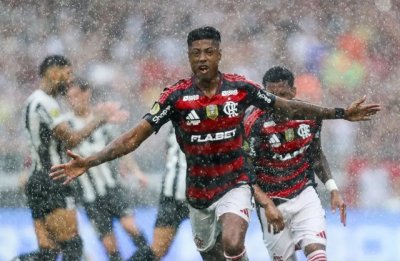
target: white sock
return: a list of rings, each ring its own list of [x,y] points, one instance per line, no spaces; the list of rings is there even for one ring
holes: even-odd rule
[[[249,261],[249,260],[246,253],[246,249],[244,249],[242,253],[236,256],[229,256],[225,254],[227,253],[224,253],[224,255],[226,259],[226,261]]]
[[[327,257],[326,252],[325,250],[317,250],[311,253],[307,256],[307,261],[327,261]]]

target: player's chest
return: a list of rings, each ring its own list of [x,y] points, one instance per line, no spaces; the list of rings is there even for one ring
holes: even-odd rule
[[[211,97],[205,96],[198,93],[192,94],[185,94],[176,102],[176,106],[180,119],[188,125],[197,125],[206,120],[217,121],[242,118],[247,107],[246,102],[246,94],[235,89],[233,90],[224,90]]]
[[[277,123],[272,120],[267,120],[262,122],[261,126],[260,135],[264,143],[266,143],[268,147],[272,148],[289,147],[293,149],[295,147],[303,147],[309,145],[313,140],[319,133],[318,129],[314,121],[289,121],[282,123]]]

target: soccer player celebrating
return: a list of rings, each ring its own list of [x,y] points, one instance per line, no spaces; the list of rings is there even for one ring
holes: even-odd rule
[[[254,165],[257,177],[255,188],[256,198],[260,194],[269,196],[281,212],[285,221],[285,228],[278,234],[268,232],[273,225],[265,214],[262,206],[258,207],[259,215],[262,228],[264,241],[272,260],[283,260],[287,261],[296,260],[295,252],[296,246],[302,249],[308,260],[317,261],[327,260],[325,249],[326,244],[325,221],[325,213],[314,187],[316,184],[314,179],[315,175],[324,183],[331,194],[331,204],[332,210],[340,209],[341,223],[346,224],[346,207],[339,193],[335,182],[332,178],[329,166],[321,147],[320,135],[322,120],[288,120],[270,111],[264,111],[253,107],[245,118],[245,131],[249,146],[249,155]],[[280,67],[273,67],[266,72],[263,78],[263,85],[267,91],[280,97],[290,100],[295,99],[296,89],[294,85],[294,76],[288,69]]]
[[[48,175],[51,165],[65,162],[66,157],[64,147],[70,148],[74,147],[87,137],[97,128],[112,118],[117,111],[115,107],[109,106],[99,107],[91,120],[79,131],[73,131],[69,126],[65,118],[61,112],[59,104],[55,98],[59,95],[64,93],[71,81],[72,69],[70,61],[63,56],[53,55],[45,58],[39,68],[39,76],[41,77],[40,88],[34,91],[27,99],[25,113],[25,127],[28,134],[31,151],[32,165],[31,175],[26,185],[26,192],[29,208],[31,209],[34,225],[39,247],[38,251],[20,256],[14,260],[39,260],[43,261],[54,260],[60,251],[65,259],[69,261],[80,260],[82,253],[82,241],[78,233],[75,204],[73,194],[73,189],[69,186],[64,186],[59,182],[51,180]]]
[[[78,178],[79,183],[78,190],[79,198],[98,234],[107,252],[110,261],[121,261],[122,258],[118,250],[116,239],[113,230],[113,220],[117,219],[135,244],[138,249],[147,248],[147,240],[137,226],[126,194],[119,177],[118,168],[114,162],[107,162],[88,170],[86,174]],[[92,94],[92,88],[86,80],[79,78],[73,81],[68,90],[67,97],[73,112],[66,115],[69,123],[74,130],[79,130],[84,127],[86,123],[92,119],[94,111],[91,104]],[[114,126],[109,124],[105,124],[97,129],[77,146],[73,149],[83,155],[89,155],[98,151],[107,145],[115,135]],[[121,164],[125,163],[133,174],[137,176],[140,182],[146,184],[148,179],[139,171],[135,162],[128,162],[128,158],[123,158]],[[123,120],[127,118],[128,114],[126,112],[125,117]]]
[[[248,260],[244,244],[245,235],[248,227],[249,213],[252,207],[251,198],[251,186],[253,179],[242,148],[243,142],[243,118],[246,110],[251,104],[289,118],[310,119],[329,119],[344,118],[351,121],[366,120],[381,109],[378,104],[364,104],[365,98],[344,109],[327,108],[297,101],[290,101],[278,97],[265,91],[258,85],[242,76],[219,72],[219,63],[222,56],[220,32],[213,27],[207,26],[190,31],[187,38],[189,60],[193,74],[191,78],[181,80],[172,86],[166,88],[150,111],[138,125],[120,136],[102,150],[91,156],[83,157],[70,151],[67,153],[73,159],[65,164],[54,165],[50,174],[53,179],[64,179],[66,185],[90,168],[122,156],[135,150],[153,133],[158,131],[167,121],[172,121],[178,142],[186,157],[187,165],[187,180],[186,197],[189,204],[189,213],[194,241],[204,260]],[[277,232],[284,227],[279,218],[274,226]],[[266,215],[270,215],[275,209],[271,207]],[[262,199],[265,204],[269,198]]]

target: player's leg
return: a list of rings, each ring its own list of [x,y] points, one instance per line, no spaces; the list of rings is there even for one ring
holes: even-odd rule
[[[249,220],[252,207],[251,199],[252,197],[250,186],[246,185],[231,190],[219,200],[216,210],[217,217],[222,229],[222,242],[224,253],[226,260],[235,260],[240,261],[248,260],[245,247],[245,237],[248,227]]]
[[[153,242],[151,248],[156,257],[157,260],[159,260],[166,255],[175,237],[178,228],[183,221],[189,217],[189,210],[186,202],[176,200],[172,197],[161,196],[159,204],[158,212],[155,224],[155,228],[153,234]]]
[[[106,251],[110,261],[118,261],[122,260],[118,247],[114,232],[113,231],[113,215],[109,209],[115,207],[104,197],[99,197],[93,202],[87,203],[83,203],[87,215],[99,237]]]
[[[300,194],[297,198],[297,209],[293,209],[296,213],[292,220],[293,235],[295,242],[298,242],[308,260],[319,261],[326,261],[327,259],[326,251],[325,212],[322,206],[319,198],[314,188],[309,187]]]
[[[132,214],[128,214],[130,215],[125,215],[123,216],[119,219],[122,226],[129,235],[137,248],[143,248],[148,246],[148,242],[142,231],[139,229]]]
[[[126,198],[127,193],[122,186],[118,185],[109,192],[106,197],[103,198],[104,203],[103,205],[109,206],[108,210],[111,216],[119,219],[120,222],[125,231],[127,232],[137,248],[148,248],[148,242],[142,231],[139,228],[136,223],[135,219],[133,215],[132,207],[127,197]]]
[[[220,260],[225,260],[223,252],[221,236],[221,227],[217,220],[217,216],[215,212],[216,206],[218,202],[216,202],[206,209],[197,209],[189,206],[189,212],[190,220],[194,242],[200,254],[205,261]]]
[[[37,261],[41,260],[46,261],[51,261],[56,260],[58,253],[55,242],[51,238],[51,236],[48,231],[47,231],[43,220],[39,219],[34,219],[34,227],[39,247],[39,250],[33,252],[20,255],[11,261]]]
[[[25,188],[25,193],[27,197],[27,202],[28,206],[31,210],[32,216],[34,220],[34,228],[38,243],[39,249],[33,252],[20,255],[12,260],[19,261],[17,260],[26,261],[37,261],[35,260],[51,261],[55,260],[58,254],[57,246],[52,237],[50,233],[47,229],[44,220],[45,215],[48,211],[47,206],[47,185],[43,182],[41,178],[40,173],[35,173],[30,176]]]
[[[78,229],[77,216],[76,209],[64,208],[60,208],[53,211],[46,216],[45,223],[48,229],[54,236],[55,241],[57,241],[60,248],[63,254],[63,261],[78,261],[81,259],[83,250],[83,243],[81,238],[78,233]]]
[[[104,235],[101,240],[107,252],[110,261],[121,261],[123,260],[118,249],[117,242],[115,236],[115,234],[111,232]]]
[[[244,240],[248,225],[250,212],[252,207],[251,200],[251,191],[249,186],[245,185],[231,190],[206,210],[190,208],[190,216],[194,240],[199,251],[205,260],[248,260],[244,244]]]

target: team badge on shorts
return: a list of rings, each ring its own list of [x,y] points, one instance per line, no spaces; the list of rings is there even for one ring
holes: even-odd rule
[[[150,111],[150,114],[153,115],[157,114],[160,110],[160,106],[158,102],[155,102]]]
[[[216,105],[208,105],[206,108],[206,114],[207,118],[214,120],[218,117],[218,106]]]
[[[195,235],[194,240],[194,242],[197,248],[203,248],[204,244],[204,240],[203,240],[197,235]]]

